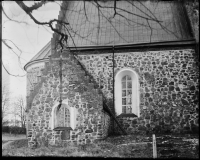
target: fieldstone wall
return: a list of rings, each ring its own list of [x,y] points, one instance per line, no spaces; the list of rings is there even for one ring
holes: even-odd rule
[[[103,111],[102,112],[102,125],[103,123],[102,127],[103,125],[102,130],[102,138],[106,138],[111,132],[110,129],[111,129],[110,125],[111,119],[107,112]]]
[[[27,96],[29,96],[31,91],[33,90],[35,85],[40,81],[41,73],[41,71],[44,67],[44,63],[42,64],[36,65],[27,70]]]
[[[197,59],[193,49],[184,49],[180,50],[169,50],[157,51],[139,52],[119,53],[115,53],[115,75],[121,68],[130,68],[138,73],[140,86],[140,118],[126,117],[120,117],[119,119],[122,125],[127,131],[129,133],[134,133],[143,132],[147,133],[152,132],[172,132],[176,133],[185,132],[196,132],[199,126],[198,121],[199,117],[198,113],[199,107],[198,97],[199,93],[198,89],[199,87],[199,72],[197,64]],[[112,64],[112,54],[109,53],[105,54],[95,54],[79,55],[80,62],[82,63],[94,78],[101,88],[105,96],[112,102],[113,85],[112,84],[113,79]]]
[[[86,69],[93,77],[98,85],[99,89],[100,87],[104,95],[107,99],[107,103],[110,108],[111,111],[113,111],[113,107],[112,109],[113,103],[113,98],[112,100],[113,94],[113,72],[113,68],[112,55],[111,53],[101,54],[100,55],[96,53],[97,54],[79,55],[79,57],[78,57],[80,62],[84,65]]]
[[[36,95],[33,97],[28,97],[33,99],[29,108],[28,115],[27,123],[28,135],[29,146],[34,146],[41,143],[42,139],[48,141],[49,144],[59,144],[63,142],[68,143],[76,143],[80,144],[91,143],[97,139],[101,139],[107,134],[106,130],[104,133],[103,129],[107,129],[109,124],[109,119],[107,115],[101,110],[103,109],[102,102],[102,95],[94,88],[94,84],[90,82],[87,76],[85,76],[85,73],[77,63],[77,61],[67,53],[63,53],[64,57],[62,68],[63,69],[62,76],[62,89],[59,81],[60,80],[59,75],[59,63],[55,56],[53,56],[51,61],[45,65],[45,67],[41,73],[41,80],[38,84],[39,88],[34,88],[32,92],[36,92]],[[69,107],[75,107],[77,111],[76,126],[74,130],[70,130],[70,140],[62,140],[61,136],[63,131],[55,131],[51,129],[50,123],[52,108],[59,100],[59,95],[61,91],[63,101],[67,99]],[[102,117],[107,117],[105,121]]]
[[[186,133],[198,131],[199,105],[198,97],[199,93],[198,89],[199,85],[197,59],[193,49],[183,49],[181,50],[167,50],[159,51],[137,52],[115,53],[115,75],[121,68],[131,68],[138,74],[140,86],[140,117],[118,117],[119,122],[129,134],[142,133],[161,132]],[[28,72],[35,72],[33,79],[39,75],[40,77],[29,94],[30,103],[27,121],[28,136],[29,146],[34,146],[41,143],[45,140],[48,144],[73,143],[84,144],[93,142],[97,139],[105,138],[109,133],[111,122],[110,116],[102,110],[102,96],[90,81],[83,70],[74,58],[65,53],[63,63],[62,90],[60,87],[59,68],[59,64],[55,56],[50,62],[45,65],[44,69],[40,68],[33,68]],[[112,108],[113,78],[112,53],[107,53],[103,54],[91,54],[79,55],[80,61],[94,78],[110,103],[111,110]],[[67,141],[62,139],[62,131],[56,131],[52,130],[50,123],[52,108],[59,100],[60,91],[62,94],[62,99],[68,101],[68,106],[77,108],[77,124],[75,129],[68,132],[70,137]],[[119,130],[115,124],[115,131],[118,132]]]

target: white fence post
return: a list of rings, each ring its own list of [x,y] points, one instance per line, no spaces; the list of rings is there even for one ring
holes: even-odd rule
[[[153,158],[157,158],[157,153],[156,142],[156,138],[154,133],[153,136]]]

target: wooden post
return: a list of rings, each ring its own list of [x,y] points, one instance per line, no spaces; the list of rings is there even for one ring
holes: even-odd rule
[[[153,136],[153,158],[157,158],[157,153],[156,142],[156,138],[154,133]]]

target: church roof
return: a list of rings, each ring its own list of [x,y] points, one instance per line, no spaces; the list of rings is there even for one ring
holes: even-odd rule
[[[148,43],[178,41],[191,39],[192,36],[189,32],[188,25],[189,25],[185,19],[183,9],[181,4],[175,1],[116,1],[116,9],[118,14],[114,16],[114,1],[98,1],[101,10],[98,13],[97,4],[91,1],[63,1],[59,14],[58,19],[69,23],[69,25],[63,29],[61,25],[57,24],[55,27],[68,35],[68,47],[101,46],[105,46]],[[51,49],[52,45],[58,40],[59,37],[55,32],[50,42],[41,49],[29,62],[47,58],[51,53]],[[157,19],[159,23],[155,21]]]
[[[24,67],[25,71],[27,68],[32,62],[41,60],[42,61],[46,59],[48,59],[51,54],[51,41],[50,41],[35,55]]]
[[[51,55],[51,42],[48,42],[37,54],[29,61],[33,61],[41,59],[48,58],[49,55]]]
[[[66,34],[70,33],[68,44],[70,46],[74,46],[73,40],[76,46],[91,46],[114,45],[133,44],[158,42],[175,41],[185,40],[190,38],[187,26],[188,26],[183,10],[182,6],[179,2],[171,1],[143,1],[116,1],[116,10],[117,14],[114,16],[115,13],[114,8],[114,1],[98,1],[98,5],[94,2],[88,1],[75,1],[68,3],[68,7],[65,12],[65,21],[71,25],[66,29],[65,27],[63,30]],[[98,11],[97,5],[100,6]],[[83,10],[85,6],[86,10]]]

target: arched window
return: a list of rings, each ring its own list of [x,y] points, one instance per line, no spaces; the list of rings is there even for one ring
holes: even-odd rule
[[[59,102],[55,103],[53,107],[52,108],[51,116],[50,121],[50,123],[51,129],[54,129],[58,127],[72,127],[70,128],[75,129],[77,122],[76,120],[77,116],[77,109],[74,107],[70,107],[68,104],[68,100],[63,100],[63,104],[62,104],[60,109],[58,111],[58,108]]]
[[[132,81],[131,76],[127,75],[123,77],[121,81],[122,83],[121,87],[122,85],[122,113],[132,113]]]
[[[139,82],[137,73],[131,69],[127,68],[124,68],[117,73],[115,77],[115,109],[116,115],[129,114],[135,116],[140,116],[139,101]]]
[[[55,128],[58,127],[70,127],[70,112],[66,105],[64,103],[58,111],[57,107],[55,110],[56,114],[54,121],[55,121]]]

